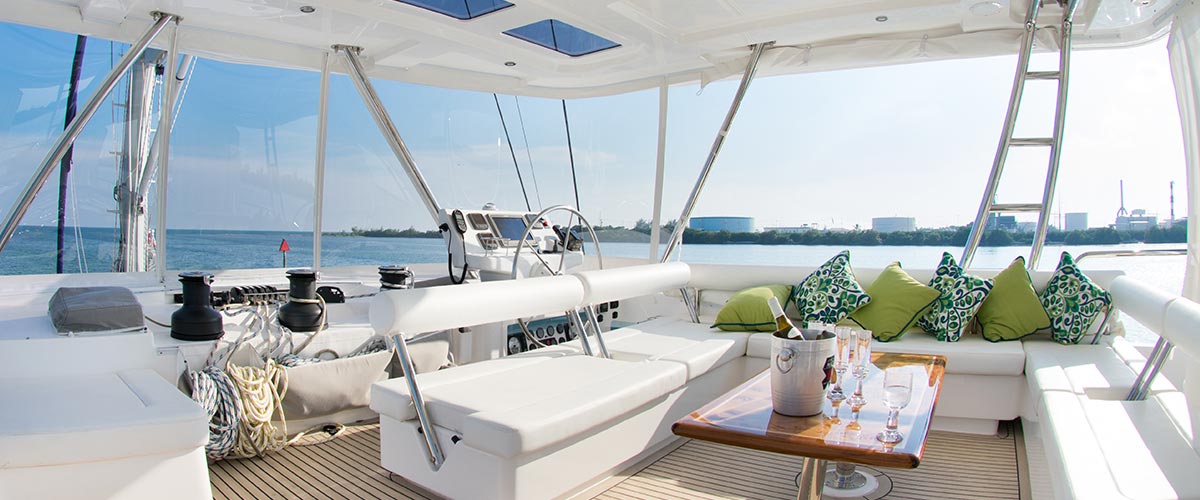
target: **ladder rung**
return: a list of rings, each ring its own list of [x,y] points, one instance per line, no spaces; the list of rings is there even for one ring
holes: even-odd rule
[[[1009,141],[1010,146],[1052,146],[1054,142],[1054,138],[1013,138]]]
[[[1005,212],[1009,213],[1018,212],[1042,212],[1042,204],[1038,203],[1014,203],[1012,204],[992,204],[990,212]]]
[[[1060,71],[1032,71],[1026,73],[1026,78],[1032,80],[1055,80],[1060,79],[1061,75]]]

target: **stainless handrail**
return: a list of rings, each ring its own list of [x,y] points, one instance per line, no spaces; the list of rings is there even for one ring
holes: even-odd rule
[[[1183,249],[1150,249],[1128,250],[1101,250],[1084,252],[1075,257],[1076,264],[1089,257],[1132,257],[1155,256],[1187,256],[1187,248]]]
[[[416,381],[416,371],[407,344],[404,333],[400,332],[392,336],[393,342],[396,346],[405,380],[408,387],[419,422],[419,430],[423,435],[431,468],[434,472],[438,471],[445,461],[443,452],[437,439],[436,430],[427,412],[425,403]]]
[[[1146,361],[1144,368],[1139,374],[1126,397],[1126,400],[1135,401],[1144,400],[1148,393],[1152,382],[1157,375],[1163,365],[1167,360],[1173,348],[1172,344],[1164,338],[1160,337]]]

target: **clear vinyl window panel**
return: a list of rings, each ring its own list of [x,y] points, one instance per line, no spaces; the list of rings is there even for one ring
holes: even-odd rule
[[[0,55],[0,174],[6,181],[0,192],[0,210],[7,214],[65,126],[65,114],[77,37],[73,34],[0,23],[0,43],[9,48]],[[71,165],[66,184],[61,184],[63,213],[62,238],[62,271],[68,273],[112,271],[116,256],[117,238],[113,190],[116,183],[125,118],[122,109],[127,81],[122,81],[79,136],[69,154]],[[41,274],[57,272],[61,171],[56,167],[21,221],[17,231],[0,256],[0,274]],[[97,38],[88,38],[84,44],[77,90],[79,110],[128,46]]]
[[[279,250],[283,241],[287,241],[286,267],[311,267],[315,166],[315,146],[319,77],[317,73],[225,63],[198,59],[186,86],[180,90],[183,95],[173,129],[167,185],[167,267],[170,271],[285,267],[285,255]]]

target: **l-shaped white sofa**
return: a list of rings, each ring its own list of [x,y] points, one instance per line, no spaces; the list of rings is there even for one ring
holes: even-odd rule
[[[669,263],[586,271],[574,275],[391,292],[374,299],[370,320],[379,334],[407,335],[544,314],[558,314],[577,306],[620,300],[623,318],[655,318],[603,334],[611,359],[583,355],[577,341],[522,354],[420,375],[415,377],[446,460],[439,470],[432,468],[407,382],[397,378],[374,385],[371,408],[381,414],[382,466],[414,483],[450,498],[552,498],[578,491],[669,444],[671,423],[768,367],[769,335],[714,331],[707,322],[733,292],[750,286],[800,282],[813,268],[709,265]],[[1146,359],[1120,336],[1104,336],[1097,345],[1062,346],[1043,338],[992,344],[973,334],[955,343],[942,343],[917,330],[895,342],[874,344],[877,351],[941,354],[948,358],[947,373],[935,414],[934,427],[965,432],[992,433],[998,420],[1024,419],[1031,451],[1031,462],[1044,464],[1050,491],[1058,498],[1200,498],[1200,449],[1191,431],[1200,412],[1200,372],[1192,361],[1185,394],[1160,377],[1147,401],[1121,402]],[[1200,305],[1172,297],[1115,273],[1094,272],[1088,274],[1113,294],[1116,307],[1177,344],[1176,357],[1200,355]],[[680,288],[696,291],[702,323],[689,322],[677,295]],[[855,269],[859,282],[867,288],[881,269]],[[1031,273],[1036,287],[1044,286],[1051,273]],[[919,281],[927,282],[933,271],[908,271]],[[985,278],[997,272],[977,271]]]

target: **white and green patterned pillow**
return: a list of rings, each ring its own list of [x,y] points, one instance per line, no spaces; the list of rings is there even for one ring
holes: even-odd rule
[[[1078,269],[1068,252],[1063,252],[1056,270],[1039,298],[1051,321],[1052,339],[1063,344],[1077,344],[1088,331],[1096,318],[1108,309],[1112,301],[1110,294],[1094,283]]]
[[[849,262],[849,250],[844,250],[823,264],[794,288],[792,298],[796,304],[801,317],[806,322],[815,321],[825,323],[836,323],[844,319],[851,313],[869,302],[870,298],[856,280]]]
[[[993,281],[970,275],[964,274],[964,270],[958,266],[951,253],[944,253],[941,261],[929,286],[940,292],[940,297],[935,301],[926,314],[918,322],[918,326],[936,337],[939,341],[954,342],[959,340],[970,324],[993,286]]]

